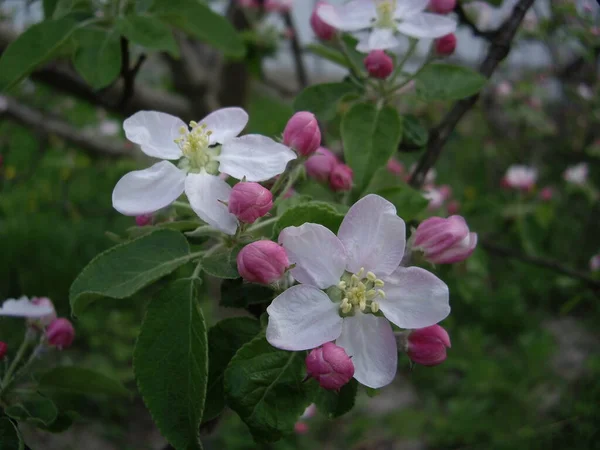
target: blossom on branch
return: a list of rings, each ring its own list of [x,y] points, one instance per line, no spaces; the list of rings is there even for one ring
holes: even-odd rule
[[[39,319],[48,317],[54,313],[54,307],[46,302],[38,302],[30,301],[27,297],[23,296],[17,300],[15,299],[7,299],[0,308],[0,316],[6,316],[21,317],[33,319]]]

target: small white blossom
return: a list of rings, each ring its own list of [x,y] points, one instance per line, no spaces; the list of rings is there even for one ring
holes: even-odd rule
[[[30,318],[42,318],[54,313],[54,308],[49,303],[35,303],[30,301],[27,297],[23,296],[17,300],[15,299],[7,299],[0,308],[0,316],[8,316]]]
[[[589,169],[587,164],[582,162],[576,165],[567,168],[564,173],[563,177],[567,182],[577,186],[583,186],[587,181]]]
[[[503,183],[508,187],[524,190],[529,190],[534,186],[537,180],[538,173],[536,169],[528,166],[520,165],[514,165],[509,167],[503,180]]]

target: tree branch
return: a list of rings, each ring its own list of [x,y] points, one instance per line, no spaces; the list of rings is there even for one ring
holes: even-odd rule
[[[409,182],[413,187],[420,188],[424,182],[425,176],[429,170],[436,162],[453,130],[461,119],[475,104],[479,96],[478,94],[456,102],[438,126],[431,130],[426,152],[422,156],[412,177]],[[535,0],[520,0],[513,9],[512,13],[498,30],[494,32],[494,36],[485,59],[480,66],[479,71],[485,77],[489,78],[501,61],[505,59],[509,52],[511,43],[527,11],[532,5]]]
[[[46,135],[55,135],[92,154],[104,156],[117,157],[131,155],[132,151],[118,141],[113,141],[109,139],[98,137],[90,133],[79,130],[65,121],[53,117],[38,110],[22,104],[12,97],[0,96],[0,117],[5,117],[21,124],[39,133]]]
[[[130,58],[129,43],[127,39],[122,36],[120,41],[122,61],[121,70],[121,75],[124,85],[122,97],[118,106],[119,109],[124,109],[128,102],[134,94],[135,88],[135,79],[142,65],[146,58],[146,54],[141,54],[133,67],[130,67]]]
[[[460,23],[468,27],[472,32],[474,36],[481,37],[488,41],[492,41],[494,37],[498,30],[490,31],[481,31],[476,25],[468,16],[461,3],[457,2],[455,6],[454,11],[457,15]]]
[[[282,15],[285,25],[291,33],[290,40],[298,84],[299,89],[307,88],[308,82],[307,74],[302,55],[302,50],[299,41],[296,27],[290,11],[285,11]]]

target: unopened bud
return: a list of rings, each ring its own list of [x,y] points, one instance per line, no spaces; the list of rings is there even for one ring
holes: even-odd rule
[[[371,77],[381,79],[387,78],[394,71],[393,59],[382,50],[372,50],[363,61],[366,69]]]
[[[401,162],[396,159],[392,157],[388,162],[386,166],[387,170],[391,173],[398,176],[402,176],[403,175],[405,171],[405,167],[404,166]]]
[[[326,148],[320,146],[315,153],[305,162],[306,171],[308,176],[318,181],[324,182],[328,180],[332,171],[339,161],[335,154]]]
[[[439,14],[447,14],[451,12],[455,8],[456,4],[456,0],[430,0],[429,5],[429,10]]]
[[[264,216],[269,212],[273,205],[271,192],[259,184],[254,182],[239,182],[233,187],[229,197],[228,204],[229,212],[235,215],[241,222],[248,223],[253,223],[259,218]]]
[[[70,321],[64,318],[58,318],[51,323],[46,329],[46,337],[50,345],[61,349],[70,347],[75,337],[75,331]]]
[[[153,218],[152,214],[143,214],[135,217],[135,222],[138,227],[142,227],[153,224],[152,223],[152,218]]]
[[[283,143],[292,148],[298,153],[303,156],[309,156],[317,150],[321,142],[321,134],[316,117],[311,112],[302,111],[293,115],[288,122],[283,133]]]
[[[315,6],[311,15],[310,20],[310,24],[315,35],[320,39],[324,41],[328,41],[332,39],[335,34],[336,29],[322,20],[317,13],[318,8],[327,3],[323,1],[318,1]]]
[[[280,279],[284,274],[286,269],[290,264],[286,253],[283,247],[273,241],[267,240],[260,240],[245,246],[239,253],[237,257],[237,264],[238,270],[243,279],[250,282],[265,284],[270,284]]]
[[[49,298],[45,297],[35,297],[31,299],[31,303],[38,306],[44,306],[50,308],[51,312],[43,316],[35,318],[29,318],[27,323],[31,326],[42,329],[46,327],[52,323],[57,318],[53,303]]]
[[[308,375],[318,381],[321,387],[332,390],[340,389],[344,385],[349,382],[354,375],[354,366],[352,361],[343,348],[331,342],[327,342],[321,347],[313,349],[307,356],[305,361]]]
[[[435,264],[443,264],[454,263],[462,261],[469,257],[473,252],[477,244],[477,234],[470,231],[468,225],[462,216],[455,215],[446,219],[439,217],[432,217],[422,222],[418,227],[415,233],[415,238],[413,246],[413,250],[418,250],[423,252],[426,260]]]
[[[353,177],[353,172],[351,168],[345,164],[339,162],[333,169],[331,173],[329,178],[329,182],[331,189],[337,192],[340,191],[348,191],[352,189]]]
[[[449,56],[453,54],[456,48],[457,43],[457,39],[454,33],[449,34],[441,37],[435,40],[434,43],[435,52],[440,56]]]
[[[408,337],[405,351],[411,360],[416,363],[427,366],[432,366],[440,364],[446,359],[447,355],[446,349],[451,347],[450,337],[444,328],[436,324],[431,326],[410,331]]]
[[[0,360],[1,360],[5,357],[8,350],[8,346],[5,342],[1,341],[0,342]]]
[[[539,197],[542,201],[546,202],[552,200],[552,199],[554,195],[554,191],[552,187],[547,186],[543,188],[542,188],[539,193]]]

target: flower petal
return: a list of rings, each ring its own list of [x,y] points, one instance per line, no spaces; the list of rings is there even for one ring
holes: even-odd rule
[[[129,172],[118,181],[112,193],[112,199],[113,207],[122,214],[129,216],[135,216],[154,212],[169,205],[183,193],[186,174],[168,161],[162,161],[146,169]]]
[[[395,19],[403,19],[415,14],[423,12],[427,7],[429,3],[429,0],[400,0],[397,4],[394,16]]]
[[[330,300],[324,292],[312,286],[304,285],[297,285],[288,289],[273,300],[267,311],[269,318],[266,334],[267,341],[273,346],[280,349],[296,351],[311,349],[338,338],[342,330],[342,319],[338,312],[338,305]]]
[[[257,182],[264,181],[282,173],[285,169],[288,162],[296,158],[296,154],[289,148],[267,137],[259,135],[245,135],[245,136],[229,140],[223,146],[219,157],[220,165],[219,171],[238,179],[246,177],[247,181]]]
[[[387,318],[398,327],[410,329],[423,328],[438,323],[449,315],[450,311],[449,300],[449,291],[447,285],[433,274],[424,269],[416,267],[399,267],[391,276],[384,278],[386,299],[379,299],[380,309]]]
[[[27,297],[23,296],[17,300],[15,299],[9,299],[5,301],[0,308],[0,316],[24,317],[33,318],[40,318],[53,313],[54,309],[51,304],[43,302],[43,303],[36,304],[30,301]]]
[[[211,113],[203,119],[200,123],[206,125],[208,131],[211,131],[210,144],[223,143],[239,135],[248,123],[248,114],[242,108],[236,107],[230,107],[217,110]]]
[[[301,283],[312,285],[324,289],[337,284],[346,267],[346,253],[343,244],[330,230],[319,224],[307,223],[299,227],[288,227],[282,230],[279,236],[279,242],[285,249],[290,262],[297,265],[290,272],[293,277]]]
[[[179,159],[182,155],[181,150],[174,140],[181,137],[180,130],[183,126],[187,132],[188,129],[186,125],[181,119],[165,113],[154,111],[139,111],[124,121],[123,126],[127,139],[141,146],[142,151],[149,156],[168,160]]]
[[[185,192],[192,208],[199,217],[208,224],[217,229],[229,235],[235,235],[238,224],[236,217],[228,211],[228,207],[222,203],[228,201],[232,188],[223,180],[218,177],[204,173],[198,174],[188,174],[185,183]]]
[[[383,50],[392,49],[397,47],[401,44],[399,40],[394,34],[394,30],[387,28],[374,28],[369,37],[368,44],[368,51],[379,50]]]
[[[398,266],[404,253],[406,234],[404,221],[396,215],[396,210],[393,204],[377,195],[369,194],[361,199],[351,207],[343,221],[338,232],[338,236],[344,245],[348,256],[347,270],[354,273],[363,268],[367,271],[372,271],[379,277],[391,274]]]
[[[339,30],[346,31],[355,31],[370,27],[373,19],[376,19],[377,13],[375,5],[372,0],[353,0],[341,6],[336,6],[329,4],[323,4],[318,7],[317,14],[321,20]]]
[[[395,376],[397,368],[397,344],[391,326],[386,318],[357,312],[355,316],[348,317],[343,320],[343,326],[341,336],[337,339],[336,344],[344,348],[353,361],[355,369],[354,378],[366,387],[379,388],[391,383]]]
[[[428,13],[417,13],[406,18],[397,25],[398,31],[408,36],[420,39],[423,38],[437,38],[455,32],[456,28],[456,22],[448,17],[436,14]]]

